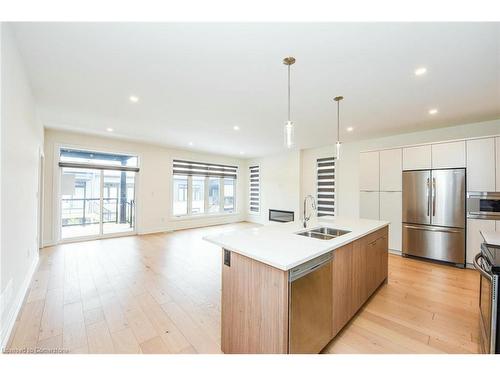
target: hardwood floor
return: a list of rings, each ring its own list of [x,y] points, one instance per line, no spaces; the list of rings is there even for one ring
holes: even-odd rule
[[[61,245],[41,250],[39,265],[13,331],[8,347],[12,351],[19,349],[80,353],[220,353],[220,323],[221,249],[202,240],[202,236],[254,226],[248,223],[235,224],[159,234],[118,238]],[[381,287],[343,331],[324,349],[323,353],[476,353],[478,349],[478,276],[475,271],[459,269],[393,256],[389,256],[389,281]]]

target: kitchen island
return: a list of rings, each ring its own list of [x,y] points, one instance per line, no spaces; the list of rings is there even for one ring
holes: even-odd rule
[[[221,349],[225,353],[318,353],[329,343],[376,290],[387,278],[388,238],[388,222],[361,219],[323,218],[318,221],[310,222],[305,230],[300,222],[267,225],[261,227],[236,231],[205,237],[206,240],[223,248],[222,264]]]

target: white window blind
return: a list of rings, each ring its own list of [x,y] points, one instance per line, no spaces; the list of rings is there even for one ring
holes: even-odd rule
[[[260,213],[260,170],[259,166],[250,166],[249,169],[250,178],[249,191],[249,207],[250,213]]]
[[[335,157],[329,157],[317,159],[317,213],[319,217],[328,215],[333,216],[335,215]]]

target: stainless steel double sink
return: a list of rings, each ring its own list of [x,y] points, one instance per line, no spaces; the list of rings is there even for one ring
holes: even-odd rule
[[[304,236],[317,239],[326,240],[330,240],[345,234],[350,233],[350,231],[342,230],[333,228],[325,227],[320,227],[296,233],[298,235]]]

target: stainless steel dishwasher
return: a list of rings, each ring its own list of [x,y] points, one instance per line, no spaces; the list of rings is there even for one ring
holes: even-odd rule
[[[331,339],[332,331],[332,265],[333,253],[330,252],[289,270],[289,353],[319,353]]]

